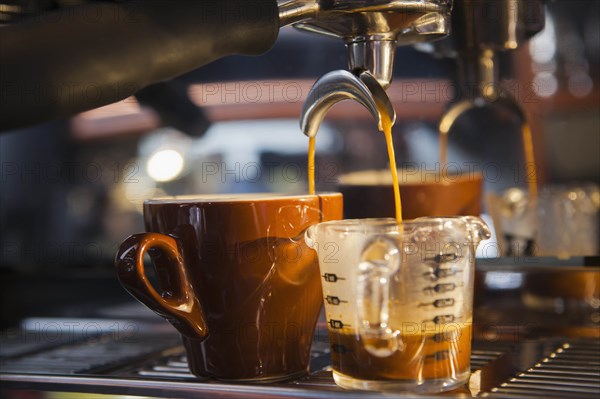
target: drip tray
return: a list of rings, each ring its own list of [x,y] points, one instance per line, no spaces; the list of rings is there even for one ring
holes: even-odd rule
[[[245,398],[254,396],[264,398],[290,397],[299,398],[363,398],[388,396],[377,392],[346,391],[336,386],[331,375],[331,360],[326,336],[316,336],[313,347],[310,374],[303,378],[284,383],[259,385],[200,380],[190,373],[184,351],[174,334],[139,336],[134,340],[125,341],[112,335],[61,342],[53,347],[28,344],[27,339],[11,337],[13,342],[4,340],[3,345],[6,349],[0,353],[0,380],[7,397],[18,389],[79,392],[166,397],[199,398]],[[474,341],[471,358],[472,374],[468,385],[443,395],[446,397],[529,398],[600,398],[600,341],[574,338],[553,338],[517,342],[496,342]]]

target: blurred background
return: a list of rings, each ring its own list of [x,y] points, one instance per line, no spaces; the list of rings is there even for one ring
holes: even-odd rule
[[[305,193],[307,189],[307,140],[298,127],[298,118],[307,93],[318,77],[334,69],[346,69],[347,55],[343,42],[336,39],[303,33],[288,27],[281,31],[275,47],[262,57],[229,56],[175,79],[143,89],[135,97],[70,118],[0,134],[1,193],[0,198],[0,327],[12,326],[25,315],[45,316],[61,308],[65,315],[95,308],[95,303],[122,300],[126,295],[114,277],[113,260],[117,246],[127,235],[144,230],[141,209],[143,200],[154,196],[210,193],[264,192]],[[600,2],[591,0],[558,0],[546,2],[545,29],[517,51],[500,56],[501,83],[523,105],[531,119],[540,184],[565,184],[600,181]],[[452,60],[440,58],[422,48],[399,47],[396,54],[394,80],[388,92],[398,115],[393,132],[399,165],[439,171],[439,149],[437,123],[456,91],[456,66]],[[449,141],[449,161],[483,172],[486,192],[498,192],[508,187],[527,187],[519,124],[509,116],[482,109],[458,121]],[[388,161],[384,140],[367,111],[352,103],[341,103],[330,112],[317,137],[317,190],[335,190],[340,174],[357,170],[386,168]],[[15,10],[1,8],[0,17],[5,23],[18,16]]]

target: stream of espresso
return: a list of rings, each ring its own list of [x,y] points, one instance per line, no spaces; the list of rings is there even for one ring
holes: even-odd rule
[[[440,132],[439,136],[440,144],[440,174],[443,178],[444,171],[448,170],[447,169],[447,151],[448,139],[448,135],[449,134]]]
[[[537,198],[538,191],[537,182],[537,170],[534,155],[532,132],[528,123],[524,123],[522,127],[522,138],[526,165],[525,172],[525,176],[528,186],[531,203],[532,205]]]
[[[402,224],[402,212],[397,165],[396,167],[395,153],[393,145],[392,132],[392,122],[384,107],[377,103],[378,109],[381,116],[381,127],[385,136],[388,154],[394,194],[395,212],[395,217],[398,224]]]
[[[379,104],[377,104],[379,112],[381,116],[381,128],[385,136],[388,154],[393,187],[395,208],[395,217],[398,224],[402,223],[402,211],[399,186],[398,173],[396,163],[392,137],[392,121],[385,108]],[[314,196],[315,192],[315,137],[309,137],[308,160],[308,180],[309,194]]]
[[[309,195],[315,195],[315,136],[309,138],[308,159],[308,177]]]

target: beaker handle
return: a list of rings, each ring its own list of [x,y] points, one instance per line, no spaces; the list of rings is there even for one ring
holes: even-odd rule
[[[400,267],[401,255],[400,247],[396,241],[386,236],[377,236],[367,242],[362,252],[359,266],[357,284],[357,308],[359,320],[358,330],[366,350],[373,355],[379,357],[386,357],[392,355],[398,348],[398,332],[393,330],[389,324],[390,306],[390,294],[391,280]]]
[[[467,226],[471,242],[473,243],[476,248],[482,240],[490,239],[491,235],[491,231],[485,222],[481,218],[473,216],[463,216],[462,218],[465,222]]]

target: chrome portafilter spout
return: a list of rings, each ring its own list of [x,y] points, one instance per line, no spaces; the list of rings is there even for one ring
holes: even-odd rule
[[[452,129],[457,120],[471,111],[480,108],[490,108],[507,112],[518,119],[520,125],[527,122],[527,118],[521,105],[505,90],[501,90],[497,96],[492,101],[488,98],[482,96],[470,99],[452,103],[443,114],[440,120],[438,127],[439,133],[446,137]]]
[[[449,133],[455,123],[460,117],[477,108],[489,108],[507,112],[518,119],[519,124],[525,123],[527,118],[521,104],[504,88],[498,82],[498,65],[495,51],[489,50],[481,50],[475,58],[469,56],[467,60],[459,59],[459,77],[461,92],[457,95],[458,100],[452,102],[441,118],[439,124],[439,132],[445,135]]]
[[[353,100],[364,106],[371,114],[377,122],[379,129],[382,129],[381,115],[378,106],[383,108],[390,117],[393,125],[396,115],[390,100],[385,91],[374,77],[369,72],[364,72],[358,77],[347,71],[339,70],[330,72],[319,79],[310,90],[300,116],[300,125],[303,133],[309,137],[314,137],[327,113],[334,105],[345,100]]]
[[[450,28],[450,14],[453,0],[287,0],[278,2],[280,26],[291,24],[299,29],[340,38],[344,41],[348,49],[348,71],[335,71],[327,74],[319,79],[310,91],[301,115],[301,128],[307,136],[314,137],[323,119],[330,108],[338,102],[348,99],[357,101],[368,109],[381,127],[381,116],[377,106],[384,107],[388,115],[395,121],[395,113],[385,91],[391,83],[393,74],[395,50],[398,45],[429,41],[448,35]]]

